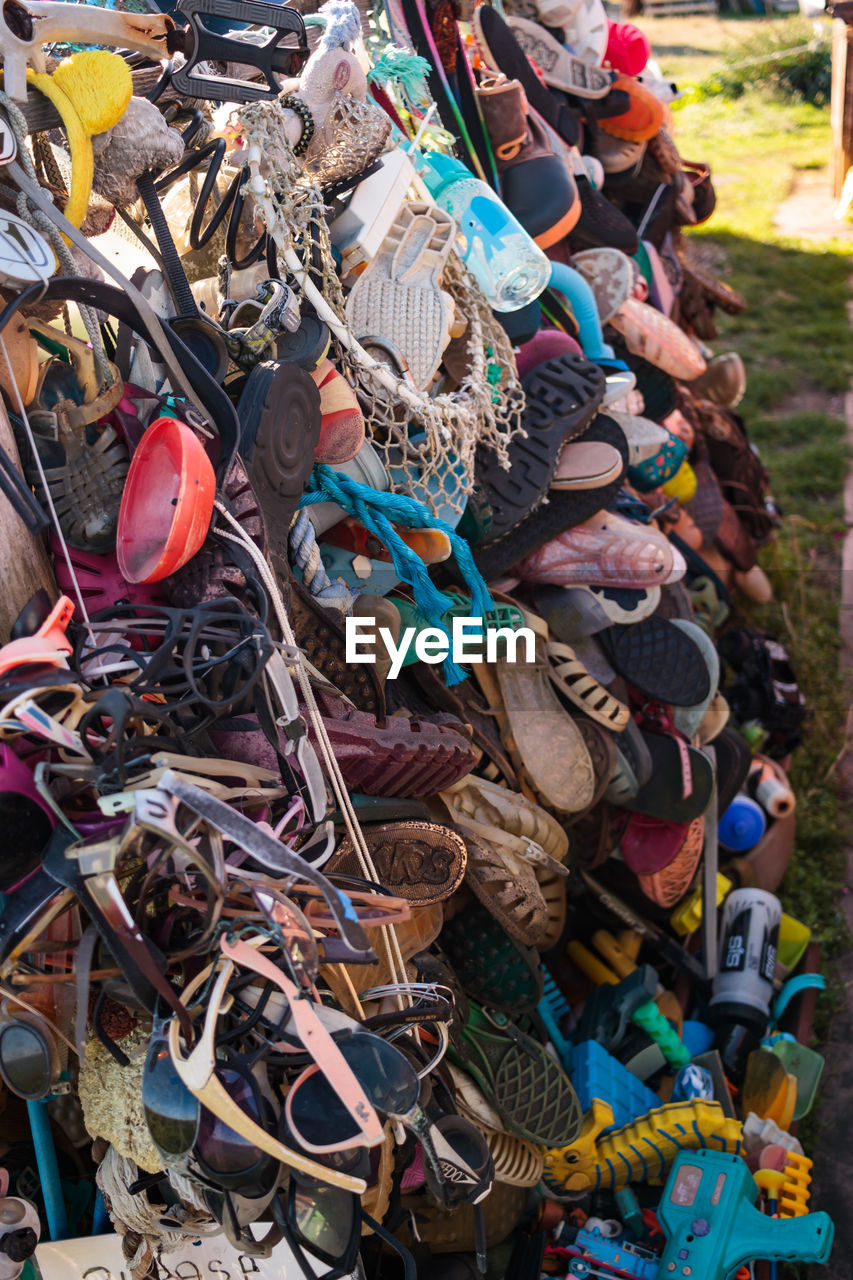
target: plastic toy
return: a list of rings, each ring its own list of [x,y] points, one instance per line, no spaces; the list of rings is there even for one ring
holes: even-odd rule
[[[741,1124],[726,1117],[718,1103],[692,1101],[656,1108],[643,1118],[601,1137],[602,1133],[613,1124],[613,1111],[608,1103],[594,1098],[591,1110],[585,1117],[579,1137],[569,1146],[549,1150],[546,1155],[543,1183],[558,1195],[577,1194],[601,1188],[617,1189],[635,1180],[660,1185],[679,1151],[708,1146],[725,1152],[741,1150]]]
[[[655,1280],[658,1273],[659,1263],[657,1256],[649,1250],[625,1241],[615,1242],[604,1237],[598,1229],[581,1229],[577,1233],[574,1243],[568,1250],[574,1255],[569,1265],[569,1274],[582,1278],[594,1274],[596,1267],[634,1277],[638,1280]]]
[[[585,1112],[591,1107],[594,1098],[606,1098],[613,1111],[615,1125],[621,1127],[642,1116],[659,1105],[660,1099],[597,1041],[589,1040],[571,1047],[563,1064],[571,1079],[582,1108]]]
[[[824,1211],[809,1215],[796,1222],[768,1217],[754,1208],[759,1190],[744,1161],[737,1155],[705,1149],[692,1153],[681,1151],[675,1159],[656,1215],[667,1240],[660,1262],[661,1274],[691,1275],[694,1280],[724,1280],[740,1266],[757,1258],[789,1262],[827,1262],[835,1233],[832,1221]]]
[[[0,1200],[0,1280],[15,1280],[21,1273],[28,1259],[34,1254],[40,1235],[40,1221],[34,1206],[27,1200],[16,1197],[3,1196]]]

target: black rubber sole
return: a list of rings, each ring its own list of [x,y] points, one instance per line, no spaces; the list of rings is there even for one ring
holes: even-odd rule
[[[312,378],[296,364],[265,360],[255,367],[247,381],[239,401],[238,412],[241,428],[241,452],[251,484],[263,513],[271,552],[286,558],[289,526],[314,464],[314,449],[319,441],[321,425],[320,393]]]
[[[528,508],[525,517],[504,536],[472,548],[472,554],[479,570],[487,581],[497,579],[516,563],[567,529],[575,527],[609,505],[620,488],[625,469],[623,473],[602,488],[587,490],[554,490],[548,492],[548,502],[533,509]],[[627,468],[628,448],[624,434],[615,422],[604,414],[598,414],[582,434],[583,439],[611,444],[618,450]]]
[[[614,669],[632,686],[647,697],[673,706],[694,706],[704,701],[710,693],[710,678],[706,663],[700,650],[686,634],[668,620],[653,616],[632,625],[616,625],[597,634],[596,638]]]
[[[549,489],[563,445],[584,433],[602,401],[606,387],[605,374],[600,367],[573,353],[567,353],[536,367],[523,381],[526,404],[523,419],[526,437],[516,437],[509,445],[510,471],[503,470],[494,451],[480,447],[477,452],[475,467],[478,484],[491,509],[490,542],[504,536],[518,525]]]
[[[632,800],[624,802],[623,807],[631,811],[652,816],[670,822],[691,822],[706,811],[715,783],[714,769],[705,754],[671,735],[644,733],[643,738],[652,758],[652,773],[649,780]],[[684,794],[685,788],[682,767],[682,751],[686,751],[690,769],[689,794]]]

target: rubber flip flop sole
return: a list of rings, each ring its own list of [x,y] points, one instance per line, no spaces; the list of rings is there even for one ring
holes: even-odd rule
[[[530,511],[503,537],[471,548],[478,568],[487,581],[500,577],[514,564],[566,530],[577,526],[608,505],[618,493],[622,480],[621,474],[600,488],[585,490],[551,490],[547,502]],[[583,439],[611,444],[618,450],[627,466],[628,448],[624,434],[613,420],[599,413],[583,434]]]
[[[673,706],[694,706],[708,697],[711,683],[707,665],[699,648],[683,631],[667,620],[653,616],[630,626],[616,625],[598,634],[597,639],[611,665],[630,684],[647,697]]]
[[[314,463],[314,450],[319,440],[322,420],[319,390],[308,373],[295,364],[265,361],[257,365],[248,378],[238,405],[241,433],[241,454],[246,464],[249,479],[263,513],[271,551],[286,558],[289,527]]]

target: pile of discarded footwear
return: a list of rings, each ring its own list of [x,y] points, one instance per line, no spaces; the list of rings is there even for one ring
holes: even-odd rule
[[[460,10],[453,0],[386,0],[386,7],[181,0],[170,14],[10,0],[0,15],[0,431],[21,462],[2,452],[7,562],[43,543],[55,576],[26,602],[0,655],[0,810],[7,830],[0,873],[0,1101],[7,1126],[0,1158],[0,1251],[10,1280],[35,1257],[46,1280],[64,1276],[53,1242],[74,1237],[82,1269],[116,1241],[115,1272],[146,1280],[215,1258],[266,1276],[499,1277],[666,1275],[723,1280],[757,1259],[826,1261],[834,1226],[808,1206],[811,1164],[795,1133],[818,1092],[822,1059],[809,1045],[820,951],[775,895],[794,846],[796,802],[785,771],[808,714],[780,640],[735,623],[733,597],[772,598],[756,556],[778,521],[765,470],[736,411],[747,377],[736,353],[712,353],[715,308],[735,314],[745,303],[692,253],[685,231],[715,209],[710,168],[679,156],[668,109],[678,90],[659,75],[642,32],[608,20],[600,0],[536,0]]]

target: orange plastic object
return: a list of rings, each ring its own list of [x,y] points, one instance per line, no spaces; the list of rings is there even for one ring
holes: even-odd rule
[[[67,596],[61,595],[45,620],[33,635],[12,640],[0,648],[0,675],[4,675],[14,668],[27,664],[61,667],[67,666],[65,657],[73,652],[73,646],[65,634],[74,613],[74,604]]]
[[[627,92],[631,103],[628,111],[618,116],[603,118],[598,121],[598,126],[607,133],[621,139],[638,142],[648,140],[657,134],[664,123],[665,111],[663,103],[650,91],[630,76],[620,75],[610,88]]]
[[[195,555],[203,544],[211,522],[216,485],[213,467],[195,433],[175,418],[163,417],[150,424],[132,459],[120,506],[117,535],[117,555],[120,571],[130,583],[149,583],[159,581],[175,572]]]

